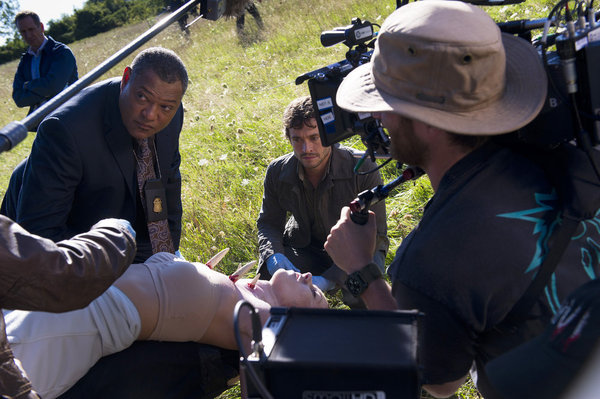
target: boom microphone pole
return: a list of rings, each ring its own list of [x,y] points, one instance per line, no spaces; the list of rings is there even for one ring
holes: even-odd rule
[[[95,68],[37,109],[25,118],[20,121],[14,121],[9,123],[0,130],[0,153],[11,149],[26,138],[28,130],[38,125],[44,117],[64,103],[130,54],[155,36],[172,23],[176,21],[192,8],[198,4],[202,0],[190,0],[170,15],[160,21],[151,28],[117,52]],[[213,18],[217,19],[221,15],[208,7],[209,20]]]

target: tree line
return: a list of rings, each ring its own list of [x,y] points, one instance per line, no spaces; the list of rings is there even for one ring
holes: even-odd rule
[[[59,20],[43,21],[46,35],[51,36],[56,40],[67,44],[79,40],[131,23],[140,21],[158,14],[169,6],[170,0],[87,0],[81,9],[76,10],[72,15],[66,16]],[[19,33],[15,31],[12,38],[8,39],[4,45],[0,47],[0,64],[19,58],[28,46],[21,38]]]

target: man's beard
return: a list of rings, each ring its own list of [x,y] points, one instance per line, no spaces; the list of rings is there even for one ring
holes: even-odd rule
[[[408,119],[404,119],[398,129],[388,133],[391,139],[391,146],[390,150],[392,158],[402,163],[407,165],[423,167],[428,155],[428,146],[420,139],[416,136],[413,126],[412,121]]]

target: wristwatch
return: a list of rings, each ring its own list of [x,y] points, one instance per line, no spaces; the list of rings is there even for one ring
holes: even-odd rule
[[[354,272],[349,275],[345,281],[345,285],[351,294],[355,297],[359,297],[367,288],[370,283],[382,277],[382,273],[378,265],[374,263],[370,263],[358,271]]]

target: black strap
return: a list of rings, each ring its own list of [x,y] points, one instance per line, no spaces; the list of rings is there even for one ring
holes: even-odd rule
[[[506,325],[514,325],[519,324],[527,319],[530,310],[539,298],[550,277],[555,270],[571,239],[580,221],[576,219],[568,217],[563,217],[561,225],[553,232],[552,236],[555,240],[551,244],[550,250],[541,265],[536,275],[525,293],[513,307],[501,324]]]
[[[597,191],[599,177],[590,171],[590,156],[598,156],[598,153],[587,154],[574,146],[565,144],[557,148],[550,149],[524,144],[515,146],[508,146],[514,151],[532,160],[543,169],[548,179],[556,189],[561,206],[561,224],[553,232],[549,242],[550,248],[536,275],[522,297],[516,303],[500,325],[506,327],[515,327],[527,320],[531,309],[539,298],[561,259],[580,221],[594,215],[599,205]]]

